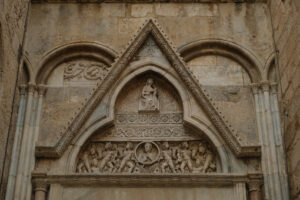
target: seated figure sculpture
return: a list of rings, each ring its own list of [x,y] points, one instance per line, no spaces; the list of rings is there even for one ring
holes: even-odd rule
[[[149,78],[148,80],[147,78],[146,84],[143,88],[139,103],[139,111],[158,111],[159,109],[159,103],[157,89],[154,85],[154,83],[153,79]]]

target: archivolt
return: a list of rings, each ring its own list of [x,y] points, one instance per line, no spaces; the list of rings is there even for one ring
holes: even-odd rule
[[[74,42],[76,43],[66,44],[58,47],[52,50],[45,55],[40,63],[35,75],[35,80],[38,85],[40,83],[45,84],[49,76],[56,66],[63,62],[73,58],[79,57],[92,58],[98,60],[107,64],[107,65],[111,65],[118,54],[113,50],[106,46],[98,43],[92,42]]]
[[[199,56],[206,55],[219,55],[227,57],[241,64],[248,73],[252,82],[258,82],[262,80],[262,74],[260,69],[262,69],[260,61],[256,57],[255,55],[248,50],[235,43],[220,39],[205,39],[203,40],[198,40],[179,47],[178,51],[180,52],[183,59],[187,62]]]
[[[270,75],[272,71],[272,70],[276,70],[274,69],[275,65],[275,55],[276,57],[275,53],[272,53],[268,58],[266,63],[264,67],[263,80],[264,81],[271,81],[270,78],[271,78]]]
[[[28,81],[31,83],[34,83],[34,73],[31,62],[30,61],[26,55],[23,55],[23,59],[22,59],[23,61],[22,66],[22,70],[26,73]]]

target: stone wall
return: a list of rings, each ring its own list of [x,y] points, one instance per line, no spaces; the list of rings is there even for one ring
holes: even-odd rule
[[[269,3],[273,26],[275,43],[278,51],[276,65],[281,84],[282,100],[281,106],[282,116],[282,126],[284,129],[285,135],[285,141],[288,165],[289,179],[290,183],[291,199],[300,199],[300,159],[299,155],[300,151],[300,56],[299,58],[300,48],[299,44],[300,40],[300,17],[299,13],[300,5],[300,1],[296,0],[271,0]]]
[[[28,22],[28,26],[26,30],[26,22],[29,0],[5,0],[0,3],[0,113],[1,130],[0,139],[0,167],[1,187],[6,185],[11,146],[13,139],[18,100],[17,81],[27,76],[25,70],[19,68],[22,56],[24,36],[26,35],[25,49],[26,55],[33,67],[33,71],[37,73],[40,62],[47,53],[56,48],[65,45],[81,41],[95,42],[109,48],[114,52],[120,52],[133,35],[147,18],[155,18],[162,27],[166,34],[178,49],[194,41],[209,39],[219,39],[237,44],[255,54],[262,66],[268,63],[268,59],[274,50],[274,44],[272,38],[272,27],[274,32],[275,45],[279,51],[275,64],[281,84],[282,92],[282,122],[285,134],[292,199],[300,199],[300,160],[298,155],[300,151],[300,138],[299,131],[300,127],[299,58],[300,49],[297,45],[299,38],[299,25],[297,9],[300,9],[300,4],[298,0],[269,0],[271,19],[267,5],[258,0],[254,3],[220,3],[184,4],[168,3],[136,4],[114,3],[88,4],[66,4],[32,3]],[[212,73],[210,78],[208,69],[202,77],[206,79],[206,88],[216,100],[216,104],[221,107],[227,107],[221,111],[229,116],[233,109],[243,110],[243,117],[232,116],[229,120],[236,129],[251,133],[255,132],[255,123],[252,99],[248,97],[251,93],[247,86],[251,82],[239,65],[219,56],[212,59],[199,57],[187,63],[196,76],[200,76],[205,68],[221,68],[228,65],[232,67],[231,71],[235,73],[234,77],[226,76],[224,80]],[[59,101],[53,94],[60,88],[49,84],[53,80],[57,85],[57,79],[48,79],[49,88],[46,95],[43,111],[43,119],[52,119],[57,128],[58,122],[52,117],[65,110],[56,106],[57,110],[53,108],[44,109]],[[62,107],[70,111],[65,105],[77,106],[82,97],[77,94],[77,89],[72,92],[67,93],[68,98],[62,99]],[[40,127],[50,130],[46,125],[52,126],[52,120],[43,120]],[[61,118],[62,127],[69,118],[67,111],[64,115],[58,114]],[[250,122],[234,124],[240,120]],[[5,190],[1,188],[1,200]],[[227,92],[217,93],[225,88]],[[215,79],[218,79],[220,83],[216,83]],[[217,60],[211,64],[211,60]],[[233,82],[225,84],[229,80]],[[254,134],[252,140],[256,140]],[[51,95],[54,99],[48,98]],[[52,139],[56,139],[52,134]],[[211,85],[212,81],[215,85]]]
[[[22,50],[22,46],[25,28],[25,24],[28,7],[28,0],[17,0],[13,1],[9,0],[4,0],[0,2],[0,41],[0,55],[0,73],[0,144],[0,184],[1,186],[0,199],[4,199],[5,188],[7,180],[8,168],[10,161],[10,155],[14,132],[13,130],[15,126],[14,123],[16,115],[17,105],[13,102],[18,102],[16,82],[21,55]]]

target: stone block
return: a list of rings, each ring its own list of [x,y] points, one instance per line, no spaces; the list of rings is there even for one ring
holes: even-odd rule
[[[126,11],[126,5],[121,3],[122,4],[118,3],[113,4],[109,3],[103,3],[100,11],[103,18],[104,17],[125,17]]]
[[[151,4],[133,4],[131,7],[131,16],[134,17],[145,17],[150,15],[153,11],[153,5]]]
[[[163,16],[174,17],[184,15],[184,10],[181,4],[168,4],[160,3],[162,4],[158,4],[154,5],[156,15],[159,16]]]
[[[218,13],[218,8],[217,4],[190,4],[192,5],[187,5],[184,7],[186,14],[187,17],[200,16],[216,16],[220,13]]]

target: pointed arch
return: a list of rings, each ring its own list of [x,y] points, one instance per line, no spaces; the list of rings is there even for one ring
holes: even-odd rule
[[[111,88],[111,87],[118,79],[121,74],[128,65],[132,59],[149,36],[153,36],[159,47],[165,55],[174,70],[178,75],[183,84],[187,87],[199,105],[203,108],[207,115],[213,123],[215,127],[229,147],[238,157],[252,156],[260,156],[260,146],[246,146],[242,145],[241,140],[242,140],[239,136],[224,119],[225,118],[220,111],[217,110],[211,98],[202,88],[193,74],[186,66],[184,62],[175,48],[171,46],[171,42],[167,38],[167,37],[154,20],[147,20],[145,24],[140,29],[138,34],[131,40],[122,53],[114,63],[109,72],[102,82],[97,84],[97,88],[94,89],[82,104],[82,108],[76,112],[69,122],[67,127],[62,130],[63,136],[55,146],[51,147],[36,147],[36,155],[46,157],[60,157],[67,148],[69,144],[78,133],[82,132],[86,121],[91,115],[97,106]]]
[[[76,137],[72,142],[74,146],[69,154],[66,169],[66,173],[74,172],[75,168],[75,163],[81,148],[89,139],[96,131],[109,126],[113,126],[114,122],[115,108],[116,102],[120,93],[129,82],[140,75],[149,73],[153,72],[161,76],[169,82],[176,90],[180,97],[180,101],[182,102],[183,106],[183,120],[185,125],[203,133],[208,140],[212,143],[220,159],[221,169],[222,172],[227,173],[229,170],[229,164],[230,162],[225,148],[222,140],[218,135],[205,124],[198,121],[193,120],[190,115],[191,111],[190,105],[188,103],[188,94],[185,88],[179,83],[177,79],[170,74],[166,69],[168,67],[163,67],[161,63],[149,60],[148,60],[137,63],[134,63],[135,67],[131,67],[135,69],[135,70],[128,74],[117,82],[115,87],[113,88],[108,101],[111,104],[108,106],[109,110],[109,115],[107,118],[98,120],[82,131],[81,135]]]
[[[274,53],[275,52],[271,53],[267,60],[267,62],[265,64],[264,69],[263,80],[265,81],[269,81],[276,82],[277,76],[276,70],[275,66],[276,68],[275,61],[276,63],[275,58],[276,54]]]
[[[22,72],[21,82],[25,84],[29,83],[27,82],[33,83],[35,83],[34,76],[34,71],[33,73],[32,65],[29,59],[26,55],[23,55],[23,59],[22,59],[23,61],[21,70]],[[25,80],[26,82],[24,82]],[[25,76],[27,77],[24,77]]]

